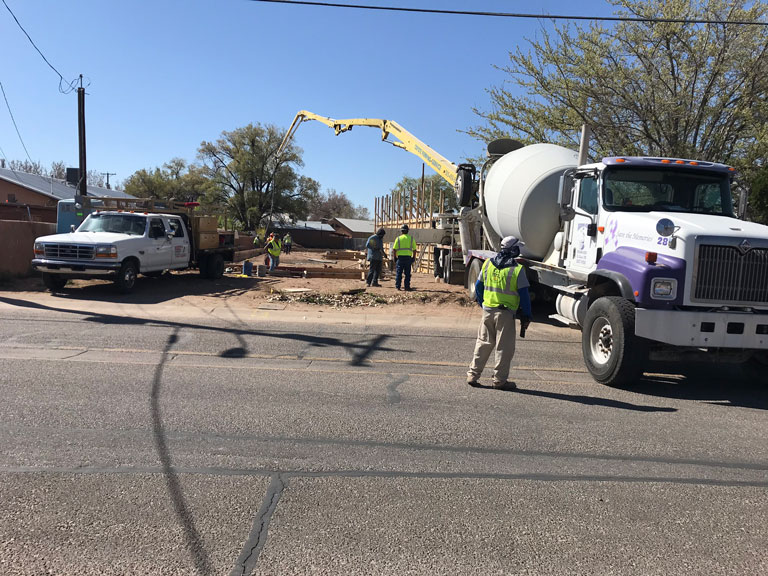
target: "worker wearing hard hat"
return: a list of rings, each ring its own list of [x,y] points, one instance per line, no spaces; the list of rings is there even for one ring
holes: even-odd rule
[[[393,249],[396,259],[396,278],[395,282],[397,290],[401,290],[401,283],[403,275],[405,276],[404,283],[404,287],[405,291],[411,291],[411,270],[416,249],[416,244],[413,238],[408,234],[409,228],[404,224],[401,228],[401,235],[397,237],[393,245]]]
[[[493,388],[512,390],[517,386],[508,380],[511,362],[514,356],[516,339],[515,328],[515,318],[519,309],[522,313],[520,320],[522,337],[532,318],[530,298],[528,291],[529,285],[523,266],[515,260],[520,254],[521,243],[513,236],[508,236],[501,240],[501,250],[496,256],[485,261],[475,286],[476,300],[482,305],[483,313],[472,360],[467,375],[467,383],[471,386],[479,386],[478,381],[491,353],[495,349],[495,365],[493,375]]]
[[[281,252],[282,246],[280,239],[275,233],[271,233],[266,246],[269,257],[269,270],[270,272],[276,269],[279,265],[279,257]]]

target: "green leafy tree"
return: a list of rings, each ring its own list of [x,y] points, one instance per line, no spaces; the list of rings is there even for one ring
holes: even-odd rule
[[[608,25],[596,23],[584,27],[555,25],[553,33],[543,30],[527,47],[510,52],[507,83],[490,89],[491,111],[474,110],[486,123],[467,132],[485,141],[506,135],[527,142],[551,142],[574,148],[578,147],[580,126],[586,122],[594,128],[590,156],[594,159],[607,155],[664,155],[724,162],[745,168],[765,157],[768,80],[768,27],[762,26],[626,21]],[[618,10],[618,14],[636,18],[675,19],[696,19],[762,22],[768,20],[768,4],[743,0],[609,0]]]
[[[210,205],[215,203],[215,187],[201,166],[186,163],[182,158],[175,158],[160,167],[150,170],[143,169],[136,172],[124,182],[124,192],[137,197],[164,200],[174,200],[182,202],[199,202]]]
[[[424,180],[425,196],[425,204],[428,210],[431,195],[432,206],[434,212],[441,212],[458,208],[458,204],[454,188],[443,178],[438,174],[434,173],[426,176]],[[417,178],[408,176],[404,176],[395,186],[391,191],[405,201],[421,187],[421,178]],[[440,207],[440,202],[441,194],[442,194],[444,205]]]
[[[285,132],[272,125],[263,126],[257,123],[230,131],[224,131],[216,142],[202,142],[198,152],[206,174],[215,184],[214,197],[226,206],[231,217],[244,229],[256,229],[268,222],[272,218],[295,218],[308,212],[308,196],[313,188],[309,179],[301,180],[293,166],[302,166],[301,149],[289,143],[278,158],[277,152]]]

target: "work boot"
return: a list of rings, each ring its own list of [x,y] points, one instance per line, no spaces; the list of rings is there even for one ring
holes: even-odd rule
[[[374,283],[369,286],[377,287],[381,287],[382,286],[378,283]]]
[[[505,390],[509,391],[518,389],[515,383],[511,381],[504,382],[493,382],[493,389]]]
[[[409,291],[414,291],[414,289],[410,287],[406,287],[408,288],[405,288],[405,291],[411,292]]]

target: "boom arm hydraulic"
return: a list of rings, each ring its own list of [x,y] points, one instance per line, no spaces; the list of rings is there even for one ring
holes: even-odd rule
[[[349,130],[358,125],[379,128],[382,133],[382,140],[417,155],[454,187],[456,184],[458,166],[448,160],[417,138],[394,121],[368,118],[336,119],[320,116],[308,111],[302,110],[297,113],[278,150],[278,157],[302,122],[312,120],[318,121],[334,129],[336,136]],[[398,139],[398,141],[388,140],[390,135]]]

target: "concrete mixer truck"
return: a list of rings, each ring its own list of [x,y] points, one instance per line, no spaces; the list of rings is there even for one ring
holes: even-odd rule
[[[581,330],[584,364],[597,382],[619,386],[633,382],[648,368],[650,360],[681,362],[693,360],[765,364],[761,379],[768,371],[768,227],[735,218],[731,190],[734,168],[719,163],[664,157],[607,157],[596,163],[578,165],[578,153],[552,144],[523,145],[507,139],[489,144],[488,159],[478,171],[473,165],[454,165],[394,123],[397,131],[387,129],[389,121],[365,119],[333,120],[301,111],[285,138],[287,142],[299,120],[319,120],[343,133],[356,124],[381,127],[384,141],[392,133],[401,141],[393,144],[414,152],[454,185],[461,208],[458,225],[465,284],[472,291],[484,259],[494,254],[502,237],[512,234],[525,242],[521,259],[534,290],[551,295],[555,300],[554,320]]]

